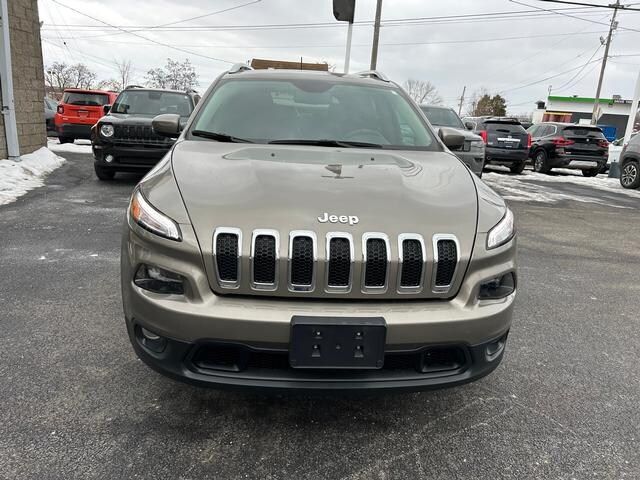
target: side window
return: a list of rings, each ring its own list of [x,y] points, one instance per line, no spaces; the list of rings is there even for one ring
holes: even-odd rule
[[[555,135],[558,131],[558,127],[555,125],[550,125],[549,124],[548,129],[545,134],[545,136],[550,136]]]
[[[542,127],[539,125],[534,125],[530,127],[527,129],[527,133],[528,133],[534,138],[538,136],[537,133],[537,131]]]
[[[550,125],[541,125],[537,132],[536,138],[540,138],[545,137],[551,132],[552,128]]]

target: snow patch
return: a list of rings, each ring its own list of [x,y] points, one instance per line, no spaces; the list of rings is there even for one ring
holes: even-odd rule
[[[55,152],[78,153],[82,153],[89,154],[92,152],[91,147],[91,142],[88,140],[77,140],[73,143],[60,144],[57,139],[49,138],[48,141],[48,148]]]
[[[591,177],[578,176],[572,171],[566,169],[567,175],[549,175],[532,172],[525,172],[519,175],[506,175],[498,173],[486,172],[483,176],[483,181],[499,192],[503,198],[507,200],[527,202],[536,202],[553,204],[563,201],[575,201],[585,203],[596,203],[600,205],[618,208],[631,208],[609,203],[595,192],[593,196],[563,193],[546,185],[540,185],[531,181],[551,184],[568,183],[582,186],[611,193],[620,194],[640,199],[640,191],[623,189],[619,183],[618,179],[603,176]]]
[[[0,205],[11,203],[21,196],[33,189],[44,185],[44,180],[45,176],[53,171],[64,163],[65,159],[56,155],[47,148],[43,147],[38,150],[30,154],[23,155],[20,162],[16,162],[9,160],[0,160]]]

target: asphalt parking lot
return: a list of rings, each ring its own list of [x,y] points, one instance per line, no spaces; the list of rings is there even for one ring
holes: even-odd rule
[[[113,183],[100,182],[94,177],[89,153],[61,153],[69,161],[49,177],[45,186],[0,209],[0,324],[4,348],[0,349],[0,479],[233,478],[288,479],[539,478],[640,478],[640,325],[638,316],[640,292],[640,195],[576,180],[540,179],[531,172],[517,177],[493,171],[485,179],[507,197],[518,218],[520,279],[517,309],[504,362],[493,374],[476,383],[448,390],[376,397],[337,397],[265,396],[200,389],[161,377],[136,359],[126,335],[120,302],[119,269],[120,231],[128,197],[139,176],[118,177]]]

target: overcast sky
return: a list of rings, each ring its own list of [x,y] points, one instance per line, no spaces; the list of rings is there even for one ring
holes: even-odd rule
[[[510,114],[532,112],[534,100],[546,98],[550,84],[555,95],[594,96],[603,48],[598,49],[601,35],[605,37],[613,10],[601,8],[576,8],[535,0],[447,0],[384,0],[378,68],[399,83],[409,78],[428,80],[435,85],[447,105],[455,106],[465,85],[468,94],[483,87],[507,98]],[[258,58],[313,61],[326,61],[340,71],[343,67],[347,26],[333,19],[331,0],[101,0],[39,0],[45,65],[55,61],[85,63],[103,79],[117,76],[114,61],[131,60],[135,68],[135,80],[142,83],[147,70],[164,64],[167,57],[190,60],[196,66],[202,91],[220,74],[233,63]],[[614,37],[602,93],[603,97],[619,94],[626,98],[632,98],[635,79],[640,68],[640,12],[623,12],[618,14],[619,28]],[[354,26],[351,71],[369,69],[375,0],[356,0],[356,22],[370,22]],[[237,6],[241,7],[185,22],[180,21]],[[519,12],[527,13],[465,17],[461,15]],[[586,0],[590,3],[608,4],[602,0]],[[289,24],[289,28],[261,26]],[[544,10],[566,8],[558,13]],[[309,23],[330,25],[296,25]],[[174,46],[178,50],[154,42]]]

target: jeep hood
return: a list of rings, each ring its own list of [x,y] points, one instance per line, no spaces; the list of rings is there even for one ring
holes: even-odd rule
[[[394,241],[400,233],[421,233],[428,243],[435,233],[455,234],[459,239],[462,257],[469,257],[475,237],[478,211],[476,187],[469,171],[455,156],[445,152],[405,151],[315,147],[251,145],[193,140],[178,142],[173,150],[172,161],[174,175],[190,219],[204,254],[211,253],[213,229],[220,226],[241,228],[249,242],[252,230],[265,228],[278,230],[284,239],[290,230],[313,230],[322,238],[329,231],[347,231],[358,240],[364,232],[385,232]],[[325,212],[331,215],[358,216],[359,222],[355,225],[317,221]]]

